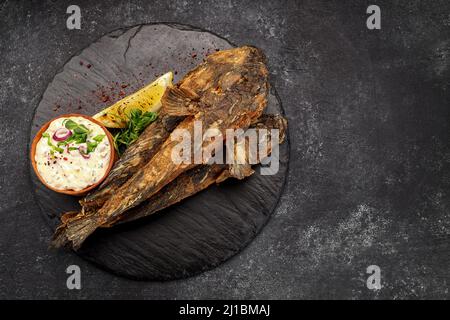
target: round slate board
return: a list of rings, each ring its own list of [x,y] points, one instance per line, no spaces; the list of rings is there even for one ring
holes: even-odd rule
[[[130,278],[148,280],[166,280],[187,277],[215,267],[241,250],[255,237],[265,224],[276,206],[284,185],[288,161],[288,142],[280,146],[280,166],[277,174],[263,177],[257,169],[255,174],[244,181],[229,180],[219,186],[214,186],[155,215],[133,222],[95,232],[77,253],[82,257],[113,273]],[[171,69],[175,71],[175,82],[191,69],[200,63],[207,54],[234,46],[227,41],[209,32],[178,25],[152,24],[117,30],[101,38],[69,61],[48,86],[37,108],[32,123],[31,140],[42,124],[60,114],[77,112],[92,115]],[[61,213],[79,208],[77,198],[55,193],[45,188],[32,173],[32,181],[35,187],[35,198],[50,226],[56,228]],[[266,113],[283,113],[281,105],[272,88]]]

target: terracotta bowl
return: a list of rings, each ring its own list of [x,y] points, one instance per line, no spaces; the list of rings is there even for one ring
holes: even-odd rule
[[[85,115],[79,114],[65,114],[54,118],[49,121],[42,126],[34,138],[31,147],[30,154],[30,158],[32,166],[36,175],[43,184],[48,188],[56,192],[71,195],[77,196],[81,196],[85,194],[89,191],[99,186],[108,175],[114,163],[117,158],[116,152],[114,147],[113,138],[110,132],[99,122],[91,117]],[[111,149],[111,154],[109,163],[106,171],[103,177],[96,183],[83,189],[78,191],[70,190],[60,190],[50,186],[47,184],[38,171],[37,168],[35,159],[36,147],[42,136],[42,135],[53,121],[63,117],[82,117],[98,125],[102,128],[106,135],[109,141]]]

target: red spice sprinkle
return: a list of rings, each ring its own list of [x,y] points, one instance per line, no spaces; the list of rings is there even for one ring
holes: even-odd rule
[[[196,58],[197,56],[198,55],[194,53],[193,55],[192,53],[192,58]]]
[[[80,60],[79,63],[82,67],[83,63],[84,65],[83,61]]]
[[[109,97],[110,96],[106,95],[103,94],[101,98],[103,102],[105,102],[109,101]]]
[[[66,157],[62,158],[66,161],[69,159]]]
[[[119,96],[123,97],[121,96],[125,96],[125,92],[122,90],[120,90],[119,95]]]
[[[89,69],[92,67],[91,63],[90,65],[89,63],[86,67]]]
[[[128,84],[123,84],[122,83],[121,88],[127,88],[128,86]]]

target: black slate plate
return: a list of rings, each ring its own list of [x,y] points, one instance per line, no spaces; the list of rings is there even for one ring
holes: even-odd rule
[[[228,181],[219,186],[214,186],[176,205],[150,217],[109,229],[100,230],[90,237],[78,252],[80,256],[113,273],[130,278],[152,280],[166,280],[187,277],[215,267],[241,250],[253,239],[265,224],[276,206],[284,185],[288,161],[288,141],[280,147],[280,166],[277,174],[269,176],[260,175],[259,171],[245,181]],[[170,69],[176,71],[175,81],[179,80],[185,73],[201,62],[205,55],[219,49],[225,49],[233,46],[228,41],[208,32],[181,25],[151,24],[117,30],[103,37],[66,63],[62,71],[57,74],[47,88],[37,108],[32,123],[31,140],[42,124],[60,114],[76,112],[91,115],[139,88]],[[58,194],[43,187],[32,172],[36,200],[50,226],[54,229],[62,212],[78,209],[77,198]],[[283,113],[281,105],[274,92],[269,97],[268,113]]]

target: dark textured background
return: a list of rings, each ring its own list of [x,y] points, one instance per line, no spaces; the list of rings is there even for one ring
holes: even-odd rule
[[[375,1],[382,9],[382,29],[372,31],[365,28],[366,8],[372,1],[271,1],[253,3],[233,1],[145,1],[75,2],[51,1],[29,2],[3,1],[0,5],[0,79],[1,130],[0,135],[0,296],[4,298],[359,298],[449,298],[450,267],[450,142],[449,138],[450,108],[450,4],[446,1]],[[164,283],[131,281],[109,275],[68,252],[46,250],[51,233],[32,198],[27,155],[29,128],[33,111],[48,83],[69,58],[109,31],[125,26],[159,21],[189,24],[213,31],[237,44],[251,44],[261,47],[268,56],[274,83],[281,97],[290,123],[291,157],[288,183],[280,204],[269,223],[258,237],[240,254],[218,268],[189,279]],[[66,9],[71,2],[80,5],[82,10],[82,29],[75,31],[65,29]],[[67,291],[65,268],[70,264],[78,264],[82,270],[82,291]],[[383,288],[376,292],[367,290],[365,268],[372,264],[381,266]]]

